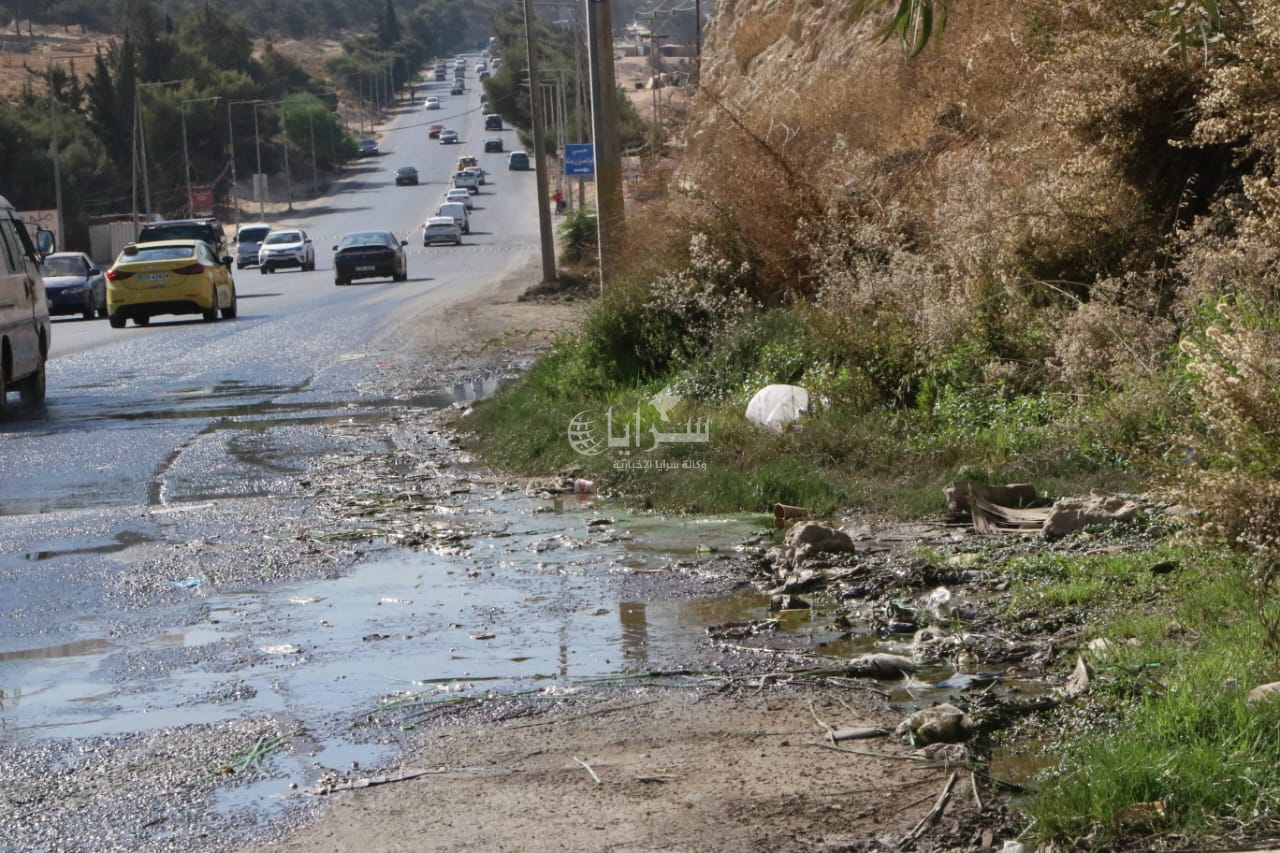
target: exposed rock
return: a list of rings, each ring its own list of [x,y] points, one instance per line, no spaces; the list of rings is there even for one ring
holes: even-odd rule
[[[922,709],[913,713],[903,720],[895,730],[895,735],[908,739],[912,744],[917,746],[935,743],[956,743],[967,739],[974,731],[974,724],[972,718],[960,709],[948,703]]]
[[[803,559],[811,554],[829,552],[853,552],[855,548],[852,538],[844,531],[826,524],[815,522],[805,522],[793,526],[788,532],[784,540],[785,546],[792,548],[797,559]]]
[[[809,408],[809,393],[804,387],[781,384],[772,384],[760,389],[753,397],[747,407],[745,415],[748,420],[779,432],[808,412]]]
[[[1063,498],[1055,502],[1043,524],[1043,533],[1047,539],[1057,539],[1088,526],[1129,520],[1134,517],[1139,508],[1136,502],[1095,489],[1087,496]]]
[[[1246,701],[1250,703],[1258,703],[1275,701],[1280,698],[1280,682],[1272,682],[1255,687],[1247,694]]]

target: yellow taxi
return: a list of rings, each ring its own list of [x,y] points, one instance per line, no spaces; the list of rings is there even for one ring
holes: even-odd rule
[[[230,269],[231,257],[218,258],[208,244],[201,239],[161,241],[126,245],[107,274],[107,310],[111,328],[123,328],[130,318],[139,326],[147,326],[153,316],[163,314],[201,314],[206,322],[215,321],[220,313],[223,319],[234,319],[237,313],[235,284]]]
[[[473,155],[465,155],[458,158],[455,171],[461,171],[467,168],[477,166],[479,165],[478,159]]]

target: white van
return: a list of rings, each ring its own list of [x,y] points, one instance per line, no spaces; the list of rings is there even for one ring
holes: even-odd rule
[[[0,196],[0,410],[4,409],[9,389],[17,389],[23,401],[37,403],[45,398],[46,368],[51,334],[48,308],[44,285],[39,272],[39,259],[53,249],[52,232],[40,228],[37,234],[40,250],[32,243],[25,226],[16,216],[13,208],[7,200]]]
[[[440,205],[434,215],[439,217],[448,216],[454,218],[463,234],[470,234],[469,221],[469,216],[465,205],[459,202],[445,202]]]

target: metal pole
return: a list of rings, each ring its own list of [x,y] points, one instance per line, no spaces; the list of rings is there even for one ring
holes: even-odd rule
[[[258,193],[259,175],[262,175],[261,149],[261,141],[258,116],[258,107],[262,101],[254,101],[253,105],[257,171],[254,180],[255,194],[258,195],[259,204],[260,220],[265,218],[265,192]],[[266,186],[261,188],[265,190]]]
[[[550,209],[548,203],[548,186],[545,166],[540,89],[537,71],[537,51],[534,36],[534,24],[532,0],[523,0],[531,104],[530,111],[532,119],[533,150],[540,226],[543,281],[549,283],[557,279]]]
[[[186,102],[184,101],[180,106],[183,147],[183,160],[187,205],[186,203],[187,218],[194,217],[193,205],[187,132],[185,113]]]
[[[227,106],[231,185],[231,195],[234,212],[234,218],[238,232],[240,221],[240,209],[238,197],[238,188],[236,168],[236,160],[234,142],[234,128],[232,118],[232,107],[234,102],[229,100]]]
[[[314,117],[312,112],[309,108],[308,113],[309,132],[311,152],[313,178],[312,187],[313,195],[318,195],[319,191],[318,182],[318,170],[314,126]]]
[[[136,236],[138,229],[138,130],[139,108],[139,87],[135,80],[134,103],[131,142],[131,189],[132,223],[133,232]]]
[[[292,199],[292,192],[291,175],[289,165],[289,138],[287,125],[282,108],[281,123],[283,139],[284,159],[284,169],[286,182],[287,208],[289,212],[293,212]]]
[[[53,67],[51,59],[47,65],[47,77],[49,100],[49,113],[51,138],[50,145],[50,156],[52,161],[54,182],[56,217],[55,223],[57,228],[56,241],[54,247],[55,251],[59,251],[65,248],[63,205],[59,157],[58,126],[55,115],[55,95],[53,85]]]

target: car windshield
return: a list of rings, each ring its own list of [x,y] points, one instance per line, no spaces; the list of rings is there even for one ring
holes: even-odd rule
[[[140,231],[139,242],[156,242],[168,240],[190,238],[201,239],[207,241],[217,239],[217,233],[213,226],[202,223],[176,223],[178,224],[144,225]]]
[[[270,232],[269,226],[262,226],[260,227],[247,227],[240,230],[238,238],[238,242],[261,242],[266,235]]]
[[[270,234],[265,241],[265,245],[288,243],[294,243],[301,242],[301,237],[300,232],[294,231],[283,231]]]
[[[43,276],[75,276],[84,275],[86,271],[83,261],[77,257],[48,257],[41,263],[41,272]]]
[[[177,260],[191,258],[195,253],[195,246],[188,244],[182,245],[148,247],[144,246],[139,246],[135,254],[125,254],[119,259],[124,262],[147,262]]]
[[[392,245],[391,236],[386,232],[376,231],[374,232],[358,232],[345,235],[340,242],[340,248],[375,245],[383,246]]]

